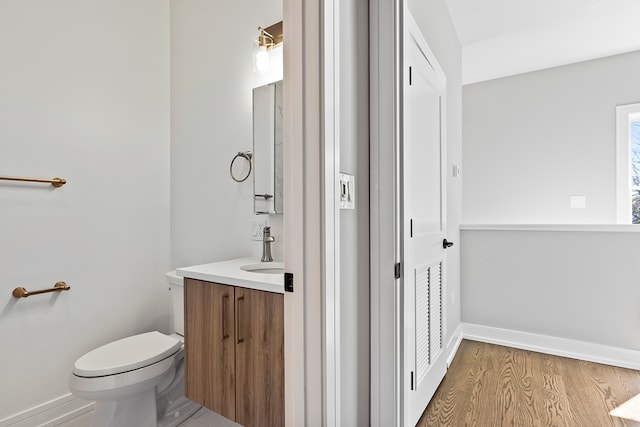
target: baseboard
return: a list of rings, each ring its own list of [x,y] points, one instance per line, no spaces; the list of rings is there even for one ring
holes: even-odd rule
[[[466,339],[484,342],[560,356],[638,370],[640,370],[640,351],[633,350],[586,342],[537,334],[491,327],[474,324],[462,323],[461,328],[461,336]]]
[[[55,427],[80,416],[94,409],[94,403],[77,398],[71,394],[67,394],[60,397],[0,420],[0,427],[31,427],[35,426],[44,427]]]
[[[446,363],[447,369],[451,364],[463,339],[462,329],[462,325],[460,323],[454,332],[451,337],[447,346],[448,355],[447,356]]]

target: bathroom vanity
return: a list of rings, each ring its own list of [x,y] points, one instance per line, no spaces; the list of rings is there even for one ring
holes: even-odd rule
[[[177,269],[176,273],[184,278],[185,322],[185,393],[188,398],[246,427],[259,426],[284,426],[284,294],[282,265],[278,263],[263,263],[249,258]]]

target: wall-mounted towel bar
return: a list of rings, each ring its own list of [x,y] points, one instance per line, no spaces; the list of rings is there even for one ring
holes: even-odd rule
[[[56,283],[54,287],[46,289],[34,291],[28,291],[23,287],[18,287],[13,290],[13,296],[17,298],[25,298],[34,295],[42,294],[46,293],[63,291],[67,291],[71,289],[66,283],[61,281]]]
[[[50,183],[53,187],[57,188],[62,186],[66,184],[66,180],[58,177],[51,179],[27,178],[18,177],[0,176],[0,180],[16,181],[27,182]]]

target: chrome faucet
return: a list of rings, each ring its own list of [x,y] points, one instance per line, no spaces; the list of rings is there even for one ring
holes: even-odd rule
[[[271,243],[275,241],[275,237],[271,236],[270,226],[263,226],[263,252],[261,262],[272,262],[273,260],[271,253]]]

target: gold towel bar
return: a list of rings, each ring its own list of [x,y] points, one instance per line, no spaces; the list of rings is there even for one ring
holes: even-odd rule
[[[26,178],[4,176],[0,176],[0,180],[18,181],[29,182],[50,183],[53,187],[57,188],[62,186],[66,184],[66,180],[58,177],[51,179]]]
[[[18,287],[13,290],[13,296],[17,298],[25,298],[34,295],[53,292],[63,291],[67,291],[71,289],[66,283],[61,281],[56,283],[53,288],[46,289],[42,290],[33,291],[29,292],[23,287]]]

